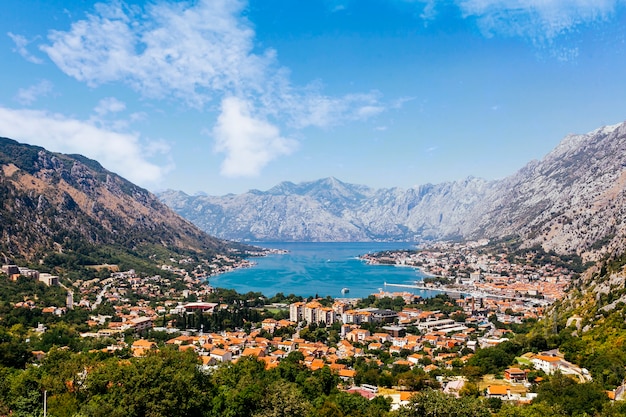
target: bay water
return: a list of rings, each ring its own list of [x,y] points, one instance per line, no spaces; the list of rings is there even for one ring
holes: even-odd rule
[[[320,243],[314,242],[249,242],[253,245],[266,248],[288,250],[286,254],[271,254],[267,256],[250,259],[257,264],[250,268],[241,269],[209,278],[210,286],[234,289],[240,293],[253,292],[260,292],[270,297],[281,291],[285,295],[293,294],[305,297],[314,296],[340,298],[344,297],[355,298],[362,298],[378,292],[382,289],[391,292],[408,291],[427,297],[434,296],[433,292],[407,288],[384,287],[384,283],[413,284],[424,277],[419,269],[386,265],[370,265],[358,258],[359,255],[386,250],[414,249],[416,245],[409,243],[370,242],[351,242],[347,243],[329,242]],[[349,289],[348,293],[342,294],[343,287]]]

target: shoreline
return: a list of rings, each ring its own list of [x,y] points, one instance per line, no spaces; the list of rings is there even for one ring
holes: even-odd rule
[[[419,271],[423,276],[423,278],[436,278],[437,276],[424,269],[424,267],[422,266],[411,265],[386,262],[381,262],[377,260],[366,255],[361,255],[356,258],[362,261],[369,265],[374,266],[391,266],[401,268],[410,268]]]

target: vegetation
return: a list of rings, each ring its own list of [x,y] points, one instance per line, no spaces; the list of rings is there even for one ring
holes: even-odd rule
[[[626,290],[623,277],[626,254],[607,257],[592,276],[576,281],[583,287],[577,297],[574,289],[569,299],[555,305],[544,322],[500,323],[495,313],[488,318],[490,329],[508,332],[509,341],[473,352],[465,347],[424,342],[418,367],[410,367],[404,359],[415,353],[404,348],[389,352],[390,341],[376,346],[354,341],[353,346],[364,354],[336,360],[355,371],[352,381],[343,381],[327,366],[312,372],[306,367],[302,353],[293,351],[272,370],[255,357],[244,357],[235,362],[205,367],[192,351],[171,349],[165,342],[174,335],[161,331],[142,334],[158,344],[159,349],[134,359],[128,347],[106,353],[102,349],[115,343],[130,345],[139,335],[127,330],[118,340],[79,337],[90,315],[103,314],[120,321],[113,304],[103,303],[94,311],[74,309],[61,316],[43,312],[42,306],[64,306],[66,290],[23,278],[13,282],[0,275],[0,415],[40,416],[45,391],[50,416],[243,416],[434,417],[471,416],[518,417],[549,416],[617,416],[626,414],[624,403],[610,404],[604,391],[621,385],[626,377]],[[165,263],[190,274],[208,274],[215,254],[226,253],[226,244],[198,234],[182,245],[183,233],[177,229],[150,223],[149,217],[134,219],[135,228],[102,202],[94,201],[92,214],[84,212],[70,193],[51,195],[29,192],[11,180],[15,176],[38,173],[42,149],[0,138],[0,164],[12,163],[23,170],[0,179],[0,195],[9,196],[0,203],[0,227],[7,235],[21,238],[0,242],[0,250],[26,266],[61,275],[65,283],[92,278],[107,278],[112,270],[91,268],[103,264],[115,265],[122,270],[136,269],[140,277],[161,276],[148,295],[130,292],[125,295],[133,304],[141,301],[152,306],[167,299],[168,291],[195,287],[178,279],[177,273],[159,269]],[[302,297],[280,293],[269,299],[256,291],[243,294],[220,288],[209,294],[180,296],[177,301],[205,301],[227,306],[211,313],[181,314],[160,313],[158,326],[171,322],[179,330],[214,332],[237,329],[266,338],[290,336],[297,331],[304,341],[325,343],[331,350],[339,347],[341,327],[325,323],[283,327],[272,334],[259,329],[261,320],[287,318],[288,312],[280,305],[303,301]],[[485,374],[497,378],[524,353],[558,348],[572,362],[589,370],[594,382],[581,383],[561,374],[548,375],[529,369],[528,378],[537,397],[530,406],[511,406],[496,398],[485,398],[479,386]],[[517,239],[495,243],[507,246],[509,263],[559,266],[581,273],[589,266],[577,255],[561,255],[538,246],[525,249]],[[89,171],[83,179],[102,185],[110,175],[96,162],[83,157],[46,154],[52,185],[65,181],[78,189],[86,187],[69,174],[78,167]],[[380,395],[371,400],[344,390],[353,383],[405,390],[415,393],[407,406],[392,412],[388,398]],[[442,293],[410,307],[436,312],[438,317],[464,321],[468,317],[452,299]],[[360,301],[356,308],[372,307],[399,311],[406,307],[403,297],[369,297]],[[115,192],[144,199],[147,207],[157,204],[140,188],[115,177]],[[467,381],[459,399],[442,394],[440,381],[463,375]],[[446,366],[434,355],[425,355],[426,350],[454,357]],[[38,308],[21,308],[16,304],[36,299]],[[361,326],[373,333],[382,331],[380,323]],[[447,278],[425,278],[425,282],[448,284]],[[240,259],[240,252],[228,251],[229,262]],[[36,360],[33,351],[46,351],[44,360]],[[318,301],[328,307],[334,300],[328,297]],[[38,324],[46,328],[45,332],[34,331]],[[576,313],[580,321],[567,322]],[[405,330],[418,335],[416,326]],[[439,366],[427,371],[434,361]],[[392,257],[381,262],[395,263]]]
[[[275,370],[267,371],[263,362],[247,357],[235,363],[224,364],[209,373],[201,369],[193,353],[165,349],[139,359],[127,359],[112,357],[103,360],[97,356],[85,354],[74,354],[60,350],[52,350],[39,367],[32,367],[20,372],[4,367],[0,368],[0,374],[4,376],[0,386],[0,410],[12,410],[16,415],[29,416],[39,415],[42,405],[42,392],[47,391],[49,414],[55,416],[298,416],[336,415],[341,416],[386,416],[391,403],[382,397],[370,402],[359,395],[342,392],[337,389],[338,379],[326,368],[312,373],[301,365],[296,354],[286,359]]]

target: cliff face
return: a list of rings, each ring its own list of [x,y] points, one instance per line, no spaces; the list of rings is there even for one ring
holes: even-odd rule
[[[20,144],[10,139],[0,138],[0,247],[7,256],[18,256],[28,258],[50,250],[62,251],[64,246],[80,243],[103,245],[115,245],[132,249],[145,244],[156,244],[165,246],[170,249],[212,253],[225,250],[227,246],[223,241],[210,237],[188,221],[181,218],[149,192],[104,169],[99,163],[79,155],[63,155],[49,152],[42,148]]]
[[[240,195],[214,196],[191,196],[175,191],[160,193],[159,198],[180,214],[206,231],[219,237],[240,240],[335,241],[384,240],[407,240],[520,236],[530,245],[538,244],[561,253],[578,253],[591,260],[606,252],[618,252],[624,249],[626,231],[622,223],[626,210],[626,123],[599,129],[584,135],[569,135],[541,161],[533,161],[512,176],[499,181],[488,181],[471,177],[463,181],[421,186],[407,189],[374,189],[363,186],[347,184],[333,178],[299,184],[283,183],[265,192],[254,190]]]
[[[589,259],[595,259],[602,253],[617,253],[625,250],[626,227],[623,222],[626,212],[626,123],[602,128],[583,135],[569,135],[541,161],[534,161],[512,176],[498,183],[486,205],[486,209],[470,234],[494,237],[517,234],[523,237],[529,245],[538,244],[561,253],[578,253]]]

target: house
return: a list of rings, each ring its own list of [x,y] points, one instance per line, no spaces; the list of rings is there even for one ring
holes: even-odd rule
[[[156,350],[156,343],[152,342],[142,339],[139,340],[135,341],[131,347],[132,352],[134,357],[138,357],[145,356],[149,350]]]
[[[346,335],[346,340],[348,340],[352,342],[362,342],[366,340],[366,338],[370,336],[370,332],[368,330],[362,329],[355,329]]]
[[[151,318],[149,317],[138,317],[130,320],[130,328],[132,328],[137,332],[141,332],[145,330],[151,329],[153,327],[153,323]]]
[[[156,348],[156,343],[143,339],[141,339],[136,341],[132,344],[131,349],[144,349],[148,350],[151,349]]]
[[[416,353],[408,356],[407,359],[410,362],[414,365],[417,365],[419,362],[424,356],[422,354],[418,354]]]
[[[205,313],[205,312],[212,313],[218,304],[216,303],[193,302],[182,305],[182,308],[188,313],[192,313],[198,311]]]
[[[179,346],[183,345],[187,345],[193,342],[193,338],[189,336],[183,335],[181,335],[166,341],[166,344],[171,345],[175,345]]]
[[[368,346],[368,350],[381,350],[383,347],[384,346],[380,343],[376,342],[372,343],[371,342]]]
[[[265,369],[268,370],[278,367],[279,364],[277,358],[271,356],[267,356],[265,357],[259,358],[261,361],[265,363]]]
[[[271,318],[267,318],[262,321],[261,325],[262,329],[268,331],[269,333],[273,333],[277,327],[277,322],[276,320]]]
[[[325,365],[325,363],[323,359],[316,358],[312,360],[309,366],[309,368],[313,371],[323,368]]]
[[[383,328],[387,333],[389,335],[393,337],[397,337],[402,338],[406,336],[406,329],[402,327],[396,326],[384,326]],[[383,342],[390,339],[382,339],[382,337],[384,337],[377,333],[381,339],[382,343]]]
[[[562,359],[558,357],[553,356],[541,355],[537,355],[531,359],[531,361],[535,369],[539,369],[549,375],[554,373],[555,371],[559,369]]]
[[[338,373],[339,378],[345,381],[352,380],[356,376],[356,372],[355,370],[345,369],[340,369]]]
[[[282,350],[278,349],[270,353],[270,357],[271,356],[278,359],[282,359],[288,356],[288,353]]]
[[[219,362],[228,362],[232,360],[232,354],[231,352],[224,349],[222,349],[216,348],[211,351],[209,356]]]
[[[241,355],[242,356],[254,356],[259,358],[265,356],[265,349],[261,347],[251,348],[253,347],[248,347],[246,348],[245,348]]]
[[[510,394],[510,390],[507,386],[501,385],[490,385],[487,387],[486,396],[488,398],[499,398],[503,400],[504,400],[508,399]]]
[[[277,348],[281,350],[283,350],[287,352],[291,352],[297,349],[297,344],[293,341],[284,341],[277,343]]]
[[[40,361],[45,357],[46,353],[43,351],[32,351],[31,353],[36,361]]]
[[[48,286],[55,286],[59,285],[59,278],[58,276],[54,276],[50,274],[46,273],[40,273],[38,281],[42,282]]]
[[[504,378],[509,381],[513,382],[522,383],[526,381],[526,373],[525,371],[518,368],[509,368],[504,371]]]
[[[461,379],[456,379],[458,380],[453,380],[448,382],[445,386],[443,392],[449,395],[450,395],[454,396],[458,398],[460,396],[460,392],[463,387],[464,387],[465,383],[465,381]]]

